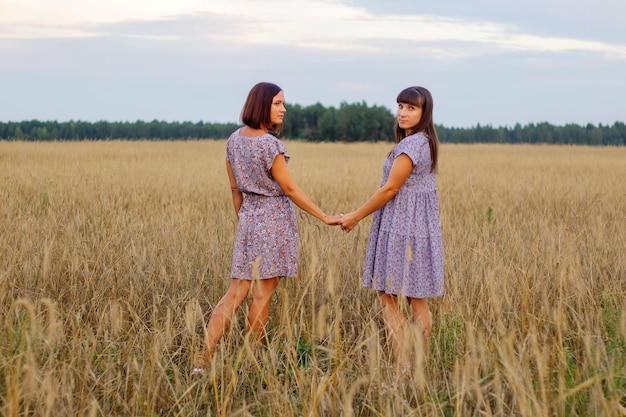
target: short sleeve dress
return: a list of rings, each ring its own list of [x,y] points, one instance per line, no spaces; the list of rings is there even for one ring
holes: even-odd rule
[[[289,156],[283,142],[268,133],[257,137],[246,137],[239,128],[229,137],[226,147],[226,159],[230,164],[238,187],[244,194],[243,202],[240,211],[232,264],[231,277],[249,280],[293,276],[297,274],[298,242],[297,221],[292,203],[272,177],[270,171],[276,157],[282,153],[288,162]]]
[[[367,248],[364,275],[362,281],[363,286],[377,291],[414,298],[426,298],[442,295],[444,290],[443,247],[440,227],[438,193],[436,188],[435,175],[431,170],[431,156],[427,137],[422,132],[407,137],[398,143],[383,165],[383,177],[381,186],[386,183],[395,158],[404,153],[413,161],[413,169],[396,195],[389,202],[374,213]]]

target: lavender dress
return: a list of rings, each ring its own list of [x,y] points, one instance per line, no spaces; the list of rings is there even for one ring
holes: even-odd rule
[[[430,149],[425,134],[417,133],[403,139],[394,149],[383,165],[383,177],[381,185],[386,184],[394,159],[404,152],[413,161],[413,169],[395,197],[374,213],[371,228],[366,255],[365,269],[362,282],[363,286],[387,293],[414,298],[425,298],[442,295],[444,290],[443,249],[439,217],[438,196],[434,173],[430,172],[431,162]]]
[[[245,194],[240,211],[232,264],[231,277],[249,280],[256,278],[264,279],[278,277],[295,276],[297,271],[298,244],[297,221],[292,203],[271,175],[270,170],[277,155],[282,154],[288,162],[289,156],[283,143],[269,133],[258,137],[249,137],[242,135],[240,128],[229,137],[226,147],[226,157],[232,168],[239,190]],[[252,264],[258,265],[258,276],[253,270]]]

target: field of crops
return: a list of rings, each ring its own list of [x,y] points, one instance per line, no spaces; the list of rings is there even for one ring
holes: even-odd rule
[[[0,142],[0,413],[4,416],[337,416],[625,416],[626,407],[626,148],[511,145],[441,145],[438,181],[445,256],[446,295],[432,300],[433,334],[426,355],[415,355],[415,373],[407,383],[397,383],[375,292],[359,287],[369,228],[369,218],[348,235],[298,211],[300,238],[299,276],[283,280],[273,300],[267,345],[251,345],[245,332],[245,304],[220,346],[207,375],[191,377],[190,364],[202,341],[204,322],[227,287],[236,225],[224,163],[225,141],[151,142],[102,141],[44,143]],[[286,141],[292,174],[301,188],[328,214],[350,211],[360,205],[379,186],[382,164],[391,144],[323,144]]]

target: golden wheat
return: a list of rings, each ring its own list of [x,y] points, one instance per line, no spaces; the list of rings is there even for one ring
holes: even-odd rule
[[[222,342],[208,374],[197,379],[190,376],[190,360],[200,346],[208,313],[227,288],[236,222],[224,167],[224,141],[156,142],[110,142],[42,143],[0,142],[0,377],[0,408],[4,416],[118,415],[183,416],[193,415],[332,416],[442,415],[531,416],[626,415],[626,188],[626,148],[482,145],[442,145],[438,180],[445,251],[446,295],[431,301],[435,330],[426,357],[415,354],[416,372],[408,382],[396,379],[384,336],[376,294],[359,286],[370,219],[347,235],[299,212],[301,246],[299,276],[283,281],[274,300],[267,344],[261,347],[248,342],[243,310]],[[322,144],[287,142],[291,170],[299,185],[330,215],[356,208],[377,188],[389,144]]]

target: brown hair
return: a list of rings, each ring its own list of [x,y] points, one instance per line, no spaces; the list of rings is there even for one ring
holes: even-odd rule
[[[282,125],[276,125],[272,124],[270,119],[271,109],[273,99],[282,89],[275,84],[267,82],[260,82],[251,89],[241,112],[241,119],[244,124],[254,129],[266,129],[273,132],[279,133]]]
[[[433,119],[433,101],[431,93],[424,87],[414,86],[405,89],[400,92],[396,98],[397,103],[404,103],[413,105],[422,109],[422,115],[420,120],[416,126],[411,129],[403,129],[399,127],[397,120],[395,125],[396,143],[398,143],[407,136],[420,132],[426,134],[429,143],[431,158],[431,172],[437,172],[438,148],[439,143]]]

